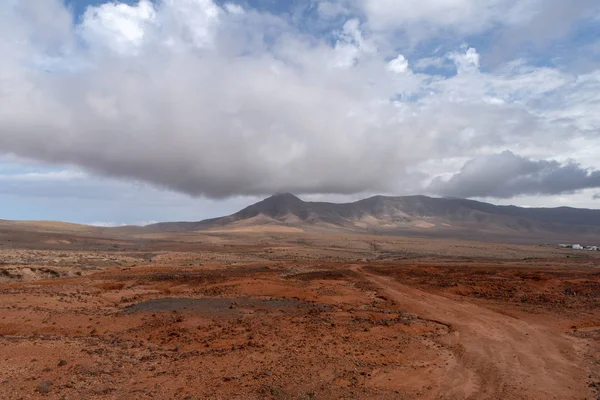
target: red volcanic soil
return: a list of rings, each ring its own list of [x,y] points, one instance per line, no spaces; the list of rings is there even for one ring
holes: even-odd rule
[[[88,238],[84,246],[77,238],[49,243],[46,236],[36,249],[32,238],[24,249],[17,243],[0,251],[0,399],[439,399],[596,399],[600,388],[600,260],[593,255],[542,247],[345,235],[235,234],[117,238],[112,248]]]

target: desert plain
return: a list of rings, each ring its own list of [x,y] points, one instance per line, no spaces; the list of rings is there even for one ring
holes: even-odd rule
[[[69,225],[34,223],[0,226],[0,399],[459,399],[600,399],[600,252],[579,252],[550,245],[526,245],[352,234],[303,233],[281,229],[235,232],[134,233]]]

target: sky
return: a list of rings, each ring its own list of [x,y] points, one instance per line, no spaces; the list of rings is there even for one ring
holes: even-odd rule
[[[292,192],[307,200],[351,201],[377,194],[458,197],[530,207],[566,206],[600,208],[600,103],[600,3],[596,0],[290,0],[152,0],[131,1],[81,0],[5,0],[0,3],[0,193],[0,219],[47,219],[109,226],[167,221],[194,220],[229,214],[275,192]]]

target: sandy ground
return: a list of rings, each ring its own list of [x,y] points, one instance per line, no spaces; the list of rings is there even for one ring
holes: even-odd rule
[[[543,247],[351,235],[324,235],[277,232],[248,232],[107,237],[72,231],[68,233],[12,234],[5,232],[0,247],[0,399],[450,399],[598,399],[600,386],[600,259],[597,254]]]

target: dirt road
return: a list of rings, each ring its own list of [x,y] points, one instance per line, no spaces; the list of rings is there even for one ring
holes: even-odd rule
[[[355,267],[356,272],[362,272],[365,277],[408,311],[421,317],[439,321],[450,326],[450,334],[439,337],[436,341],[452,350],[455,358],[454,370],[448,372],[446,381],[442,383],[440,393],[431,395],[435,398],[462,399],[584,399],[590,394],[586,384],[586,371],[580,363],[583,344],[576,339],[548,326],[530,322],[497,312],[484,307],[462,301],[458,297],[442,296],[401,284],[389,276],[380,276]]]

